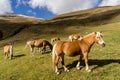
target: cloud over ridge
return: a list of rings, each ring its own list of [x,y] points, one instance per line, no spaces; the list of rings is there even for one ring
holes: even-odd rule
[[[30,0],[29,3],[29,5],[33,8],[38,8],[36,7],[41,8],[42,8],[46,7],[48,10],[55,14],[60,14],[69,12],[74,11],[87,9],[96,7],[101,6],[112,6],[119,5],[120,4],[120,0],[73,0],[75,1],[71,0]]]
[[[16,0],[16,7],[17,9],[19,5],[23,5],[31,7],[32,9],[39,8],[43,8],[47,9],[54,14],[61,14],[70,12],[80,10],[88,9],[101,6],[113,6],[120,5],[120,0]],[[11,1],[12,3],[12,0],[0,0],[0,14],[11,13],[13,13]]]
[[[13,10],[12,9],[10,0],[0,0],[0,14],[11,13],[13,13]]]

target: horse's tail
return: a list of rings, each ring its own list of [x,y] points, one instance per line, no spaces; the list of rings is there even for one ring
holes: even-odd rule
[[[26,44],[26,45],[23,50],[25,50],[27,47],[28,46],[30,45],[31,41],[27,41]]]
[[[55,50],[57,43],[53,46],[52,55],[52,61],[54,66],[53,67],[54,69],[55,65],[56,55]]]

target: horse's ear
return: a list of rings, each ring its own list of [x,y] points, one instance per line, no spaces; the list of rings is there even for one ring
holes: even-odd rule
[[[97,32],[94,32],[94,34],[97,34]]]
[[[102,33],[102,31],[99,32]]]

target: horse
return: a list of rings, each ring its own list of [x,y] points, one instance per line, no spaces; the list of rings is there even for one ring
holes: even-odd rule
[[[24,49],[28,46],[30,47],[31,54],[34,55],[34,48],[36,47],[41,48],[42,46],[42,54],[45,53],[46,47],[47,46],[49,46],[52,52],[53,45],[52,47],[52,44],[50,42],[44,39],[38,39],[36,40],[28,41],[27,40],[26,45]]]
[[[68,38],[72,43],[73,40],[77,40],[82,38],[83,36],[80,34],[73,34],[68,37]]]
[[[102,37],[102,33],[100,32],[93,32],[85,36],[80,40],[78,40],[71,42],[66,42],[62,41],[57,43],[53,46],[52,57],[54,67],[56,75],[57,74],[61,73],[58,71],[58,65],[59,59],[60,59],[63,66],[64,70],[68,72],[69,71],[67,67],[65,66],[64,59],[64,55],[66,55],[72,57],[79,55],[80,57],[78,62],[76,66],[77,69],[80,69],[80,61],[81,63],[83,56],[85,60],[86,70],[86,71],[91,72],[91,69],[89,69],[88,60],[88,53],[89,53],[91,48],[94,43],[97,43],[104,47],[105,45],[105,43]]]
[[[60,41],[60,38],[58,37],[54,37],[52,38],[51,39],[51,43],[55,42]]]
[[[5,45],[4,48],[4,52],[5,58],[6,60],[9,56],[9,59],[12,59],[13,55],[13,46],[11,45]]]

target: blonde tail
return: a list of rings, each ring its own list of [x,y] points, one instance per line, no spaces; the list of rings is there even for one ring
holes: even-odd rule
[[[56,43],[53,47],[52,54],[52,61],[54,62],[56,54],[55,55],[55,51]]]
[[[30,45],[31,41],[27,41],[26,44],[26,45],[23,50],[25,50],[27,47],[28,46]]]
[[[55,62],[56,56],[55,49],[57,44],[56,43],[53,47],[52,54],[52,60],[54,67],[53,65],[53,69],[55,66]]]

